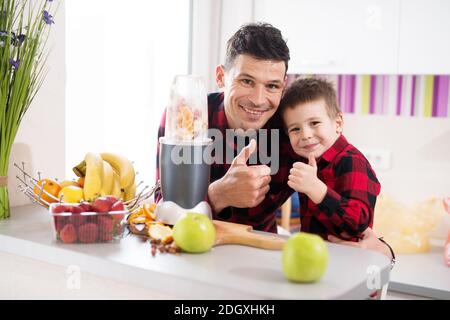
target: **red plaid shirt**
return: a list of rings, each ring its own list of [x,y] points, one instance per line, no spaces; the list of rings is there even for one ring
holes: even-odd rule
[[[344,231],[355,238],[351,239],[356,241],[360,234],[368,227],[372,227],[375,205],[377,196],[380,192],[380,185],[374,172],[364,155],[352,145],[348,143],[345,137],[341,135],[333,145],[317,161],[319,179],[327,185],[328,189],[324,199],[321,203],[316,205],[304,194],[299,193],[300,201],[301,231],[320,234],[325,240],[329,234],[337,236]],[[303,162],[308,161],[301,158]]]
[[[287,136],[283,130],[281,119],[277,112],[268,122],[263,128],[268,130],[268,140],[270,140],[270,130],[277,129],[280,137],[279,146],[279,169],[277,173],[271,176],[270,189],[265,198],[257,207],[251,208],[242,208],[228,207],[217,213],[214,213],[214,219],[222,220],[250,225],[255,229],[277,233],[276,217],[275,210],[281,206],[289,197],[293,191],[287,184],[288,175],[293,162],[293,152]],[[226,129],[230,129],[227,120],[225,113],[223,100],[224,98],[223,93],[213,93],[208,96],[209,128],[219,129],[222,133],[222,137],[226,137]],[[213,182],[223,177],[230,167],[231,163],[218,164],[213,163],[211,167],[211,172],[210,181]],[[156,167],[156,179],[159,179],[159,137],[164,136],[165,130],[165,112],[162,117],[158,134],[157,158]],[[238,154],[235,142],[233,148],[235,157]],[[160,193],[155,196],[156,201],[160,199]],[[266,150],[271,150],[269,145]],[[260,139],[257,140],[259,145]]]

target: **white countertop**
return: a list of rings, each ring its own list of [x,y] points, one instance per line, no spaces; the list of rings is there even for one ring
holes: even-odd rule
[[[389,284],[389,290],[421,296],[440,299],[450,299],[450,268],[444,262],[444,248],[442,243],[435,242],[431,242],[432,246],[429,252],[417,254],[398,254],[396,264],[394,268],[391,272],[391,280]]]
[[[119,242],[87,245],[77,244],[68,245],[57,243],[53,238],[53,232],[50,217],[46,210],[35,205],[12,208],[11,219],[0,221],[0,251],[11,253],[59,265],[76,265],[87,272],[127,283],[141,286],[176,298],[195,299],[364,299],[374,290],[368,287],[368,275],[373,276],[373,269],[380,271],[380,285],[386,284],[389,277],[389,260],[384,256],[376,252],[328,243],[330,258],[328,270],[319,282],[312,284],[296,284],[285,280],[281,268],[281,251],[271,251],[235,245],[227,245],[215,247],[209,252],[202,254],[158,254],[152,258],[149,244],[132,235],[126,237]]]

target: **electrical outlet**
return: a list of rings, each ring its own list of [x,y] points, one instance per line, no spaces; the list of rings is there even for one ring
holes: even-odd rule
[[[392,156],[391,151],[384,149],[360,149],[371,165],[373,169],[389,170],[391,166],[391,158]]]

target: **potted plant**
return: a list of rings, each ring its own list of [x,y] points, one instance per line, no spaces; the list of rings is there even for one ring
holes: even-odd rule
[[[12,146],[22,119],[30,106],[45,77],[45,65],[47,54],[45,48],[50,28],[54,21],[51,12],[53,0],[0,0],[0,220],[10,217],[10,211],[7,184],[7,177],[9,161]]]

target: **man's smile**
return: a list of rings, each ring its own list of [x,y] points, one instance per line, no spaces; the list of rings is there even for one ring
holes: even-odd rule
[[[240,108],[244,110],[249,117],[250,119],[257,120],[266,112],[270,110],[267,109],[265,110],[248,108],[240,105]]]

